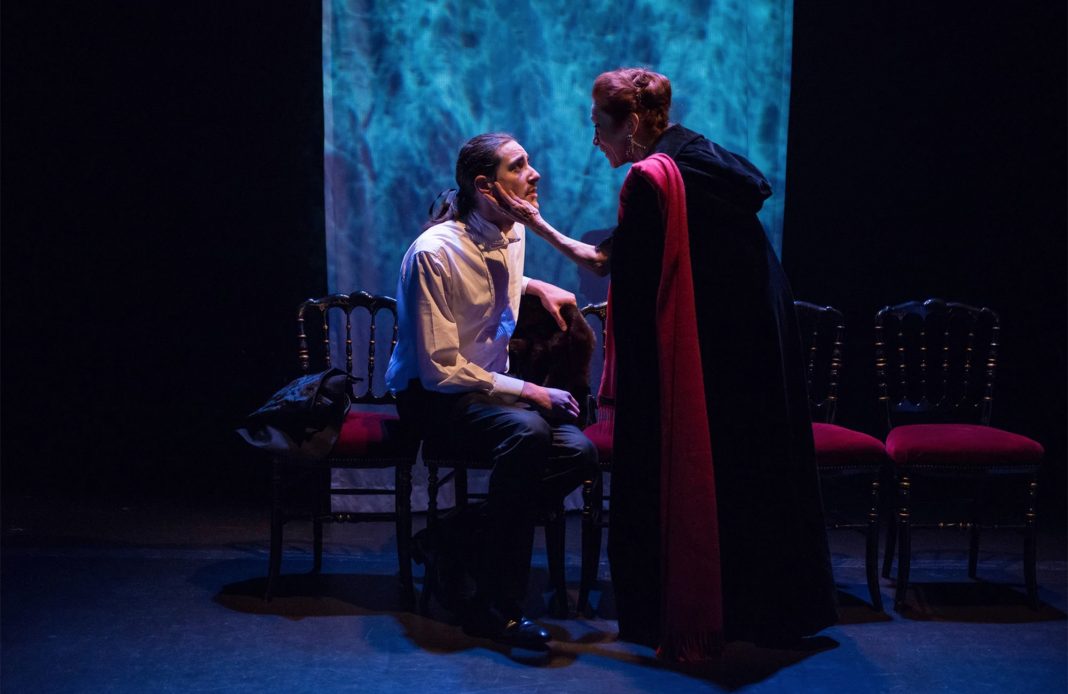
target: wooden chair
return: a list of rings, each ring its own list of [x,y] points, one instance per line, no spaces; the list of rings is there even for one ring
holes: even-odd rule
[[[582,564],[579,594],[576,609],[581,614],[592,614],[589,602],[589,594],[596,584],[601,552],[602,532],[608,526],[604,518],[605,502],[610,500],[604,493],[603,474],[611,472],[613,453],[614,405],[610,403],[598,403],[590,409],[595,412],[592,423],[583,430],[596,446],[598,453],[598,470],[596,476],[583,482],[582,543]],[[607,301],[585,306],[581,309],[582,315],[599,326],[600,342],[603,354],[607,324]]]
[[[405,606],[415,605],[411,561],[411,472],[420,442],[403,429],[395,411],[393,394],[380,385],[382,373],[397,342],[396,300],[359,291],[348,294],[335,294],[303,302],[297,309],[299,366],[304,374],[333,366],[332,349],[344,348],[345,371],[361,380],[352,387],[350,407],[332,452],[323,460],[307,461],[278,456],[273,460],[270,557],[265,599],[272,598],[281,568],[284,524],[293,519],[311,520],[313,529],[313,574],[322,571],[323,522],[392,521],[395,525],[401,599]],[[334,470],[382,470],[393,468],[393,486],[386,489],[366,486],[334,486]],[[333,499],[344,496],[392,497],[392,510],[334,511]],[[387,318],[385,329],[391,331],[386,353],[377,352],[381,317]],[[354,353],[362,356],[360,361],[354,361]]]
[[[853,490],[857,480],[862,482],[870,495],[864,522],[857,522],[828,505],[828,527],[862,529],[866,538],[865,564],[867,584],[873,610],[883,610],[878,575],[878,554],[880,511],[880,477],[889,463],[883,443],[874,437],[836,424],[837,409],[845,329],[844,318],[840,311],[830,306],[820,306],[804,301],[794,301],[802,338],[817,465],[826,500],[837,498],[831,491],[841,491],[839,497],[848,502],[855,496]]]
[[[589,386],[588,371],[593,338],[592,334],[577,336],[569,331],[580,331],[587,324],[579,318],[573,320],[565,340],[550,340],[552,335],[562,335],[555,322],[544,310],[536,297],[524,296],[521,303],[520,315],[509,347],[511,371],[519,378],[539,384],[568,390],[583,404],[588,398]],[[457,507],[467,506],[472,500],[485,499],[486,493],[470,491],[468,473],[472,470],[491,470],[494,462],[488,457],[465,455],[447,441],[427,439],[422,443],[421,456],[428,470],[428,526],[437,522],[439,489],[449,481],[453,481]],[[566,588],[565,557],[566,519],[562,500],[558,507],[544,510],[538,522],[544,527],[550,582],[554,592],[549,604],[549,613],[558,619],[570,616],[570,606]],[[434,572],[428,569],[420,602],[420,610],[425,614],[429,608],[429,597],[435,593]],[[585,420],[587,410],[583,407],[579,420]],[[590,344],[587,352],[584,343]]]
[[[887,537],[883,575],[890,577],[895,543],[899,544],[895,610],[904,609],[909,579],[914,508],[918,499],[933,496],[932,508],[941,520],[935,527],[956,527],[970,531],[968,577],[976,578],[981,525],[992,524],[991,509],[1002,499],[1018,506],[1017,522],[997,525],[1024,529],[1024,576],[1030,606],[1038,607],[1036,568],[1036,510],[1037,474],[1045,452],[1038,441],[990,426],[1000,337],[999,315],[994,311],[934,298],[884,307],[875,316],[875,362],[879,403],[887,427],[886,448],[896,473],[898,505],[897,518]],[[966,520],[945,521],[946,512],[956,512],[948,502],[964,500]],[[1011,499],[1014,491],[1024,500]]]
[[[470,491],[468,471],[477,470],[492,471],[493,461],[486,457],[465,456],[444,442],[424,439],[421,455],[428,471],[428,526],[436,523],[439,514],[437,498],[441,488],[451,480],[454,484],[454,495],[457,508],[465,507],[473,501],[486,499],[486,493]],[[570,616],[570,607],[566,589],[565,554],[566,520],[562,501],[557,508],[545,509],[538,522],[544,527],[550,584],[553,592],[549,605],[549,615],[562,619]],[[436,573],[428,567],[425,576],[419,607],[421,613],[428,614],[430,597],[436,594],[438,587],[434,581]]]

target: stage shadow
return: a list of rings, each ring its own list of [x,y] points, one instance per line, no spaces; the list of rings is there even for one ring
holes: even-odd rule
[[[866,624],[892,621],[892,617],[882,610],[875,610],[869,602],[870,598],[861,598],[840,588],[837,593],[839,620],[839,625],[852,624]],[[888,597],[883,595],[884,606],[888,601]]]
[[[669,663],[657,658],[652,648],[619,642],[615,634],[601,631],[588,631],[573,638],[566,627],[560,624],[549,627],[554,639],[551,645],[553,655],[570,654],[575,659],[593,657],[603,658],[614,662],[625,663],[674,672],[711,683],[720,688],[732,691],[764,681],[782,670],[796,665],[809,658],[839,646],[838,642],[828,637],[820,636],[803,639],[794,647],[781,649],[761,648],[746,642],[727,643],[720,658],[716,661],[696,664]]]
[[[1006,584],[990,583],[978,580],[967,582],[910,582],[904,610],[900,613],[903,618],[918,621],[937,621],[975,623],[1003,623],[1007,624],[1045,622],[1066,619],[1066,613],[1049,605],[1040,604],[1037,610],[1030,608],[1025,591],[1020,587]]]
[[[224,585],[214,598],[215,602],[231,610],[251,614],[273,615],[294,619],[320,617],[395,613],[405,609],[397,579],[388,575],[313,573],[285,574],[278,577],[272,600],[265,600],[266,577],[258,577]]]
[[[614,622],[601,619],[588,621],[580,619],[542,621],[554,637],[546,652],[511,649],[488,639],[469,637],[432,600],[428,616],[405,611],[398,582],[395,576],[346,573],[313,574],[305,573],[280,575],[272,601],[263,600],[266,578],[258,577],[225,584],[213,598],[214,602],[232,611],[256,615],[272,615],[294,620],[344,616],[391,616],[401,628],[398,634],[420,649],[433,653],[448,654],[478,648],[499,653],[519,663],[538,668],[565,668],[580,658],[603,658],[613,662],[633,664],[676,672],[733,690],[761,681],[816,654],[837,647],[839,643],[827,637],[806,638],[793,649],[758,648],[748,643],[728,643],[719,662],[694,665],[671,664],[658,660],[651,648],[617,641]]]
[[[562,667],[574,661],[574,655],[568,652],[542,651],[528,651],[508,648],[491,640],[469,636],[432,602],[429,615],[422,615],[406,610],[395,576],[343,573],[303,574],[286,574],[279,576],[272,600],[263,599],[267,579],[258,577],[224,585],[214,597],[214,602],[236,612],[258,615],[272,615],[294,620],[313,618],[348,616],[392,616],[403,630],[397,634],[424,651],[443,654],[481,648],[500,653],[518,662],[539,666]]]
[[[816,655],[837,648],[840,644],[830,637],[817,636],[805,639],[796,647],[789,649],[778,649],[760,648],[748,643],[729,643],[720,662],[704,666],[677,668],[682,672],[712,682],[725,689],[736,690],[758,683],[771,677],[780,671],[796,665]]]

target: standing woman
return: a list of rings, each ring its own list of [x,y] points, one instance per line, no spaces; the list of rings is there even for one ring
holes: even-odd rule
[[[577,263],[611,276],[609,307],[610,351],[601,395],[603,404],[614,405],[612,505],[608,546],[621,638],[655,647],[664,659],[690,661],[714,658],[725,641],[744,640],[763,645],[787,645],[837,622],[835,596],[814,455],[799,335],[788,282],[756,215],[772,189],[756,166],[669,119],[671,88],[668,78],[640,67],[602,73],[592,85],[594,140],[613,168],[633,163],[620,193],[618,225],[610,239],[595,247],[562,235],[542,218],[536,207],[498,189],[500,206]]]

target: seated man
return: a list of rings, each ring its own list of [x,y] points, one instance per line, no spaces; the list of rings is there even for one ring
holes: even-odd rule
[[[523,148],[508,134],[483,134],[470,139],[460,151],[456,167],[457,191],[450,191],[403,258],[398,286],[399,340],[387,370],[387,385],[397,393],[400,417],[418,428],[424,437],[440,437],[467,452],[488,456],[493,462],[487,502],[480,508],[473,528],[462,530],[473,547],[466,571],[474,577],[475,593],[461,608],[464,632],[523,647],[541,647],[550,639],[547,631],[523,616],[521,607],[527,585],[537,509],[558,502],[579,484],[596,462],[596,449],[572,422],[579,412],[579,402],[567,391],[545,387],[507,375],[509,340],[515,328],[522,293],[535,295],[563,329],[567,329],[559,308],[576,302],[572,294],[552,285],[523,277],[525,229],[504,214],[494,199],[494,183],[536,205],[538,175]],[[442,528],[439,537],[451,534]]]

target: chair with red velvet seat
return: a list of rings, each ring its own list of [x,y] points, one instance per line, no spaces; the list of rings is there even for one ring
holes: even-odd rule
[[[397,342],[396,300],[357,291],[350,294],[335,294],[303,302],[297,309],[300,370],[305,373],[333,366],[332,350],[344,350],[344,370],[358,379],[349,395],[352,402],[331,453],[325,459],[309,461],[277,456],[274,461],[272,481],[271,535],[269,568],[265,598],[273,596],[281,568],[283,529],[288,520],[303,519],[313,522],[313,574],[322,571],[323,522],[391,521],[395,524],[401,598],[406,607],[414,603],[411,557],[411,473],[420,441],[403,429],[394,409],[395,396],[382,385],[382,373]],[[386,470],[393,469],[392,484],[352,484],[335,478],[335,470]],[[333,499],[342,496],[392,497],[391,509],[334,510]],[[388,351],[380,355],[377,351],[381,319],[386,319],[380,330],[391,331]],[[362,357],[355,362],[354,351]]]
[[[840,311],[830,306],[820,306],[804,301],[794,301],[802,337],[817,465],[826,500],[841,497],[849,500],[855,495],[851,485],[858,479],[864,482],[869,497],[864,521],[857,523],[840,514],[829,514],[828,527],[864,529],[866,541],[865,562],[867,584],[873,609],[881,611],[883,607],[878,578],[878,555],[880,508],[880,478],[888,462],[884,444],[874,437],[836,424],[839,384],[842,365],[842,350],[845,331],[844,318]],[[830,494],[834,485],[845,487],[839,495]]]
[[[904,608],[910,570],[912,527],[919,527],[913,518],[917,499],[937,495],[935,510],[942,518],[953,501],[965,501],[966,520],[936,523],[936,527],[957,527],[970,530],[968,576],[976,577],[981,526],[994,524],[990,512],[997,500],[1017,503],[1020,519],[1010,525],[1024,530],[1024,574],[1029,603],[1037,609],[1035,497],[1037,489],[1037,475],[1044,453],[1042,446],[1029,438],[990,426],[1000,333],[999,316],[992,310],[931,298],[885,307],[875,315],[877,395],[887,426],[886,449],[896,472],[898,496],[897,519],[888,535],[882,575],[890,576],[895,542],[899,545],[895,610]],[[997,527],[1010,527],[1007,523],[997,522]]]

